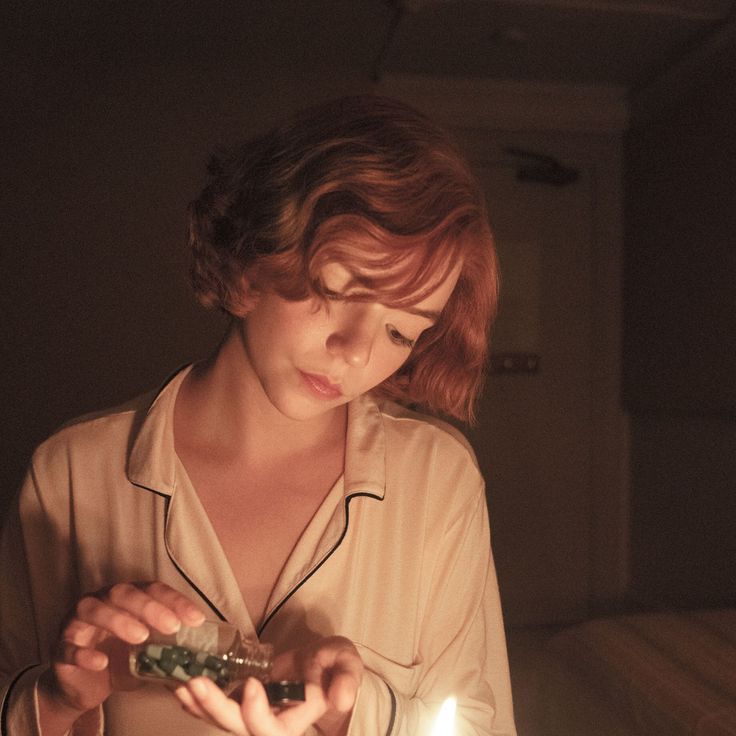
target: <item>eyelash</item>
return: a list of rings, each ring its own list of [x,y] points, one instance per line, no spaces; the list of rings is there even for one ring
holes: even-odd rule
[[[387,325],[387,329],[388,335],[392,342],[400,346],[411,349],[415,346],[415,341],[405,337],[392,325]],[[327,300],[334,301],[340,301],[344,299],[343,295],[339,293],[327,290],[323,290],[323,295]]]
[[[414,347],[415,341],[405,337],[394,327],[392,325],[388,325],[387,328],[388,333],[391,340],[398,345],[409,348],[410,349]]]

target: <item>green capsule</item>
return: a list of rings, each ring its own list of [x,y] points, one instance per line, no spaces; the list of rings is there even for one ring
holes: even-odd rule
[[[205,667],[203,663],[198,661],[194,661],[189,664],[187,668],[188,673],[193,677],[199,676],[203,674]]]
[[[185,682],[191,679],[191,675],[180,665],[177,665],[171,672],[171,677],[181,681]]]
[[[202,675],[208,678],[217,684],[220,677],[219,672],[205,668],[202,673]]]
[[[180,666],[178,662],[174,661],[174,659],[170,657],[163,656],[158,662],[158,666],[169,676],[177,666]]]
[[[141,673],[148,673],[152,671],[155,665],[155,661],[143,651],[140,651],[136,659],[137,665],[137,671]]]
[[[145,652],[151,659],[155,660],[159,660],[162,655],[164,647],[160,645],[154,644],[148,644],[146,647]]]
[[[225,666],[225,662],[220,658],[213,655],[208,655],[204,661],[205,666],[209,669],[219,671]]]
[[[183,664],[192,660],[193,656],[192,651],[184,647],[178,646],[174,646],[172,649],[172,656],[174,660],[179,662]]]
[[[150,670],[144,673],[139,673],[147,677],[168,678],[169,674],[163,670],[155,663]]]

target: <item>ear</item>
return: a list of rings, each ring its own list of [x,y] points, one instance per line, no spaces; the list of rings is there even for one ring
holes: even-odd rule
[[[236,279],[235,284],[230,296],[228,307],[228,311],[234,316],[241,319],[245,317],[255,306],[259,297],[259,291],[256,287],[250,274],[244,273]]]

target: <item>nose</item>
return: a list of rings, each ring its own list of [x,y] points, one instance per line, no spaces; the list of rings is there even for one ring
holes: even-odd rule
[[[349,365],[355,367],[365,367],[370,360],[377,329],[377,325],[371,318],[370,304],[360,303],[353,303],[344,312],[343,317],[330,333],[326,341],[327,350],[333,355],[341,358]]]

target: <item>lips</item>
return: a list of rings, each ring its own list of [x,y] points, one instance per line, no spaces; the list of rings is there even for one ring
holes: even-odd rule
[[[332,383],[323,375],[307,373],[303,371],[299,372],[307,388],[316,396],[323,399],[333,399],[340,398],[343,394],[341,388],[337,385]]]

